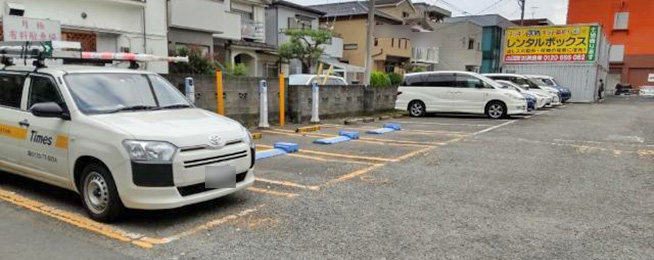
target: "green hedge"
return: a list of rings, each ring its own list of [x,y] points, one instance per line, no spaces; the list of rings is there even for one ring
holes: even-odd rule
[[[390,78],[389,75],[383,72],[377,71],[375,71],[371,74],[370,85],[374,87],[380,87],[393,85]]]

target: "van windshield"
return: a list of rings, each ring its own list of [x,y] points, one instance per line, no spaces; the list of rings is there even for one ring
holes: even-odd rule
[[[87,114],[93,114],[114,113],[128,111],[153,110],[166,109],[178,109],[192,107],[185,97],[167,81],[158,75],[135,74],[125,73],[82,73],[78,74],[69,74],[65,76],[66,82],[78,109]]]

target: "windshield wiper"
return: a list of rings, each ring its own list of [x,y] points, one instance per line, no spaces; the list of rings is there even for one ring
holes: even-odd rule
[[[114,113],[126,111],[135,111],[152,110],[156,110],[160,108],[153,106],[137,105],[135,106],[129,106],[125,107],[110,111],[107,113]]]
[[[160,107],[160,109],[176,109],[185,108],[189,108],[192,106],[185,104],[173,104],[175,105],[171,105]]]

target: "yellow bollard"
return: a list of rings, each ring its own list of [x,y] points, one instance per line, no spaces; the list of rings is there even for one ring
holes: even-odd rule
[[[284,126],[285,124],[285,79],[283,74],[279,74],[279,115],[280,119],[279,120],[280,126]]]
[[[221,115],[225,115],[224,106],[224,101],[223,80],[222,71],[218,70],[216,70],[216,94],[217,104],[216,113],[220,114]]]

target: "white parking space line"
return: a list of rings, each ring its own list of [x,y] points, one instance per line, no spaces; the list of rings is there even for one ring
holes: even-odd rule
[[[499,128],[512,124],[516,122],[518,122],[518,120],[511,120],[513,121],[508,121],[499,125],[493,126],[482,130],[474,133],[472,135],[474,136],[482,134]]]
[[[264,178],[256,177],[256,181],[272,184],[296,188],[308,190],[312,190],[317,191],[315,190],[320,190],[320,186],[308,186],[295,183],[287,181],[279,181],[266,179]]]

